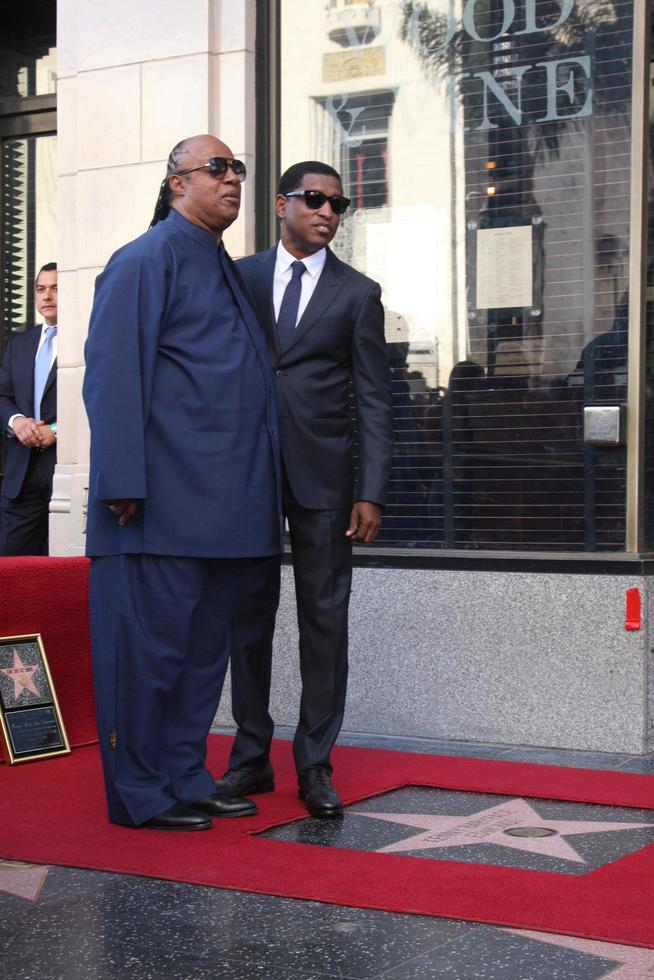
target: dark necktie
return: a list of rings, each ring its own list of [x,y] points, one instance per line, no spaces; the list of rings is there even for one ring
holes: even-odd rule
[[[292,277],[288,283],[284,292],[277,320],[277,329],[280,351],[286,350],[294,336],[301,293],[301,277],[306,270],[305,265],[300,261],[294,261],[291,266],[292,272]]]
[[[40,347],[35,360],[34,369],[34,418],[40,420],[40,406],[43,394],[50,371],[51,367],[53,337],[57,334],[57,327],[46,327],[45,331],[44,340]]]

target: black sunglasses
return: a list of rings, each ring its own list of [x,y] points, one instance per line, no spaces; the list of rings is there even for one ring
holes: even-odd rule
[[[352,201],[348,198],[341,195],[336,195],[329,197],[322,192],[317,190],[303,190],[281,195],[287,198],[294,197],[303,197],[307,207],[313,210],[319,210],[328,200],[334,214],[343,215]]]
[[[226,174],[229,167],[236,176],[237,176],[240,182],[244,181],[247,173],[246,166],[242,161],[235,159],[230,159],[217,156],[209,159],[206,164],[197,167],[175,172],[179,175],[185,175],[201,169],[208,169],[210,174],[217,179],[222,179]]]

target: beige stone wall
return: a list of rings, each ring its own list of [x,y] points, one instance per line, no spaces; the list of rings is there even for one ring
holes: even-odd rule
[[[187,0],[182,4],[168,0],[113,0],[110,10],[98,0],[58,0],[58,239],[59,287],[58,461],[51,507],[50,550],[53,555],[74,555],[84,553],[84,514],[88,472],[89,432],[81,396],[84,345],[96,278],[115,249],[144,231],[150,220],[170,149],[183,137],[208,131],[222,138],[247,165],[251,176],[245,184],[241,217],[226,236],[227,247],[235,257],[252,250],[254,239],[254,80],[255,0]]]

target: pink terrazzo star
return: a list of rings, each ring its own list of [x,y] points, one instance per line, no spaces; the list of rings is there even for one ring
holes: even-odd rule
[[[568,936],[513,929],[505,931],[522,938],[530,939],[610,960],[616,962],[618,966],[603,975],[609,980],[643,980],[654,977],[654,950]]]
[[[48,873],[48,867],[10,862],[0,860],[0,891],[33,901],[38,898]]]
[[[481,844],[491,844],[579,863],[587,863],[563,837],[573,835],[590,834],[650,827],[654,829],[654,824],[592,821],[552,820],[543,818],[523,799],[514,799],[467,816],[436,816],[421,814],[364,812],[354,811],[359,816],[419,828],[422,832],[378,849],[377,853],[394,853]],[[535,837],[510,836],[507,831],[516,828],[545,828],[554,832],[551,836]]]
[[[23,693],[26,690],[38,696],[39,691],[34,682],[33,675],[39,668],[36,666],[24,666],[16,649],[13,649],[13,668],[0,669],[0,671],[9,677],[14,682],[14,696],[17,700]]]

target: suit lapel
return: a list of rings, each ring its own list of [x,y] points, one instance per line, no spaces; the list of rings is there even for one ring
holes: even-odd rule
[[[274,247],[265,252],[255,256],[261,267],[258,273],[252,281],[253,296],[256,303],[256,307],[260,315],[270,344],[278,357],[279,350],[273,300],[273,283],[277,251],[277,246]]]
[[[42,401],[48,391],[56,379],[57,373],[57,358],[55,358],[52,365],[44,388],[42,397]]]
[[[25,375],[27,379],[27,400],[30,416],[34,411],[34,368],[36,355],[42,331],[42,326],[34,326],[25,336],[24,354],[26,367],[25,368]]]
[[[231,290],[253,344],[259,350],[258,336],[262,333],[259,325],[252,315],[253,311],[249,301],[241,285],[241,275],[235,271],[234,262],[229,254],[223,249],[222,258],[222,265],[228,285]]]
[[[313,293],[305,310],[297,325],[291,342],[283,352],[285,354],[292,349],[319,320],[332,303],[337,294],[337,289],[342,283],[342,272],[339,268],[341,264],[328,247],[326,262]]]
[[[256,351],[265,353],[265,345],[260,325],[257,320],[249,300],[240,284],[241,276],[235,269],[234,262],[224,249],[220,258],[225,277],[241,313],[244,322]]]

